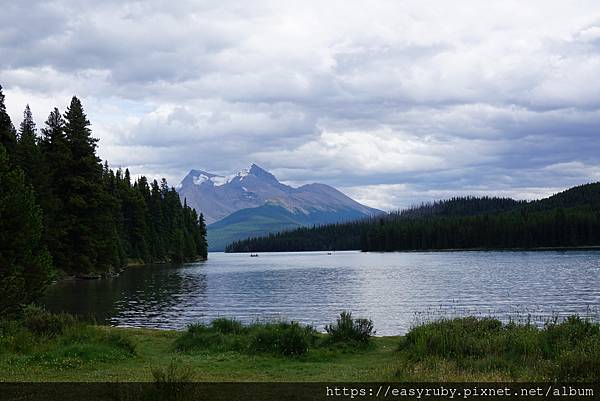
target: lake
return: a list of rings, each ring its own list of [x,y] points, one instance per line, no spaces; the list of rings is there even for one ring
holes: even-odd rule
[[[597,319],[600,302],[600,251],[478,251],[474,252],[429,252],[373,253],[349,252],[263,253],[258,257],[241,254],[211,253],[207,261],[177,266],[169,265],[155,265],[128,268],[120,277],[97,280],[72,280],[60,282],[52,286],[45,297],[44,304],[52,311],[65,311],[95,318],[98,322],[120,326],[182,329],[191,322],[207,322],[218,317],[232,317],[244,322],[284,318],[312,325],[321,330],[344,310],[351,310],[354,316],[372,318],[378,335],[403,334],[415,323],[440,317],[472,315],[497,317],[505,321],[530,319],[538,324],[555,315],[562,316],[576,313]]]

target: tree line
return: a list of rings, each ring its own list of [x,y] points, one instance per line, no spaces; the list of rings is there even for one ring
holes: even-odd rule
[[[167,180],[149,182],[145,176],[132,180],[128,170],[111,170],[106,162],[102,164],[96,153],[97,139],[93,138],[89,122],[79,99],[74,96],[64,115],[56,108],[50,113],[44,127],[38,131],[29,106],[25,108],[24,117],[17,131],[6,111],[5,98],[0,85],[0,232],[0,314],[13,313],[40,296],[54,273],[61,271],[70,275],[100,274],[119,270],[129,262],[150,262],[169,261],[178,262],[207,257],[206,228],[203,216],[181,201],[175,189],[168,186]]]
[[[600,182],[578,186],[545,199],[528,202],[503,198],[481,197],[459,197],[418,206],[385,215],[354,222],[305,228],[238,241],[229,245],[225,251],[232,252],[304,251],[348,250],[387,251],[485,248],[492,249],[553,247],[600,246]]]

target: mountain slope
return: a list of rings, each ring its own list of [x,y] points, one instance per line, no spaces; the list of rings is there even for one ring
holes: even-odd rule
[[[200,170],[191,170],[178,187],[178,192],[181,198],[185,198],[190,206],[203,213],[207,224],[211,224],[239,210],[258,207],[263,205],[268,201],[277,201],[291,212],[304,211],[309,209],[326,210],[332,211],[349,208],[359,211],[365,215],[377,214],[381,211],[367,207],[353,200],[334,188],[323,184],[310,184],[296,188],[280,183],[275,176],[253,163],[249,168],[228,176],[221,176]]]
[[[277,203],[268,203],[257,208],[242,209],[213,224],[208,226],[208,239],[210,250],[215,251],[223,251],[228,244],[246,238],[263,236],[272,233],[303,227],[351,221],[367,217],[363,213],[350,209],[330,211],[313,209],[305,212],[292,212]]]
[[[359,219],[382,213],[381,211],[360,204],[336,189],[327,185],[316,183],[306,185],[296,188],[280,183],[275,176],[253,163],[249,168],[228,176],[221,176],[201,170],[191,170],[178,187],[180,197],[187,200],[187,204],[203,214],[208,225],[208,238],[210,250],[223,250],[226,244],[232,241],[297,227],[325,224]]]

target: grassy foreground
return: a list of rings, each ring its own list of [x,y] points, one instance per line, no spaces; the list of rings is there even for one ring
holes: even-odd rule
[[[324,334],[294,323],[266,323],[243,326],[234,320],[220,319],[207,326],[193,325],[186,331],[174,331],[119,328],[91,325],[79,322],[68,315],[52,315],[35,307],[20,321],[4,321],[0,323],[0,381],[303,381],[511,381],[600,380],[600,325],[575,317],[562,322],[549,322],[543,330],[527,324],[502,324],[494,319],[464,318],[432,322],[413,328],[406,336],[384,337],[371,337],[370,321],[345,315],[328,328],[328,333]]]

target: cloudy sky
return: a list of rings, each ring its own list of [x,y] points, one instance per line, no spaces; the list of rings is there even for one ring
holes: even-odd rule
[[[526,199],[541,197],[577,184],[600,180],[600,4],[597,0],[433,1],[184,1],[0,1],[0,84],[4,87],[9,113],[17,126],[28,102],[40,126],[54,105],[64,111],[73,93],[81,98],[100,142],[99,154],[113,166],[129,167],[133,173],[168,178],[175,185],[192,167],[224,174],[240,170],[254,161],[288,183],[297,184],[316,181],[331,184],[368,205],[389,210],[428,200],[462,194],[503,195]]]

